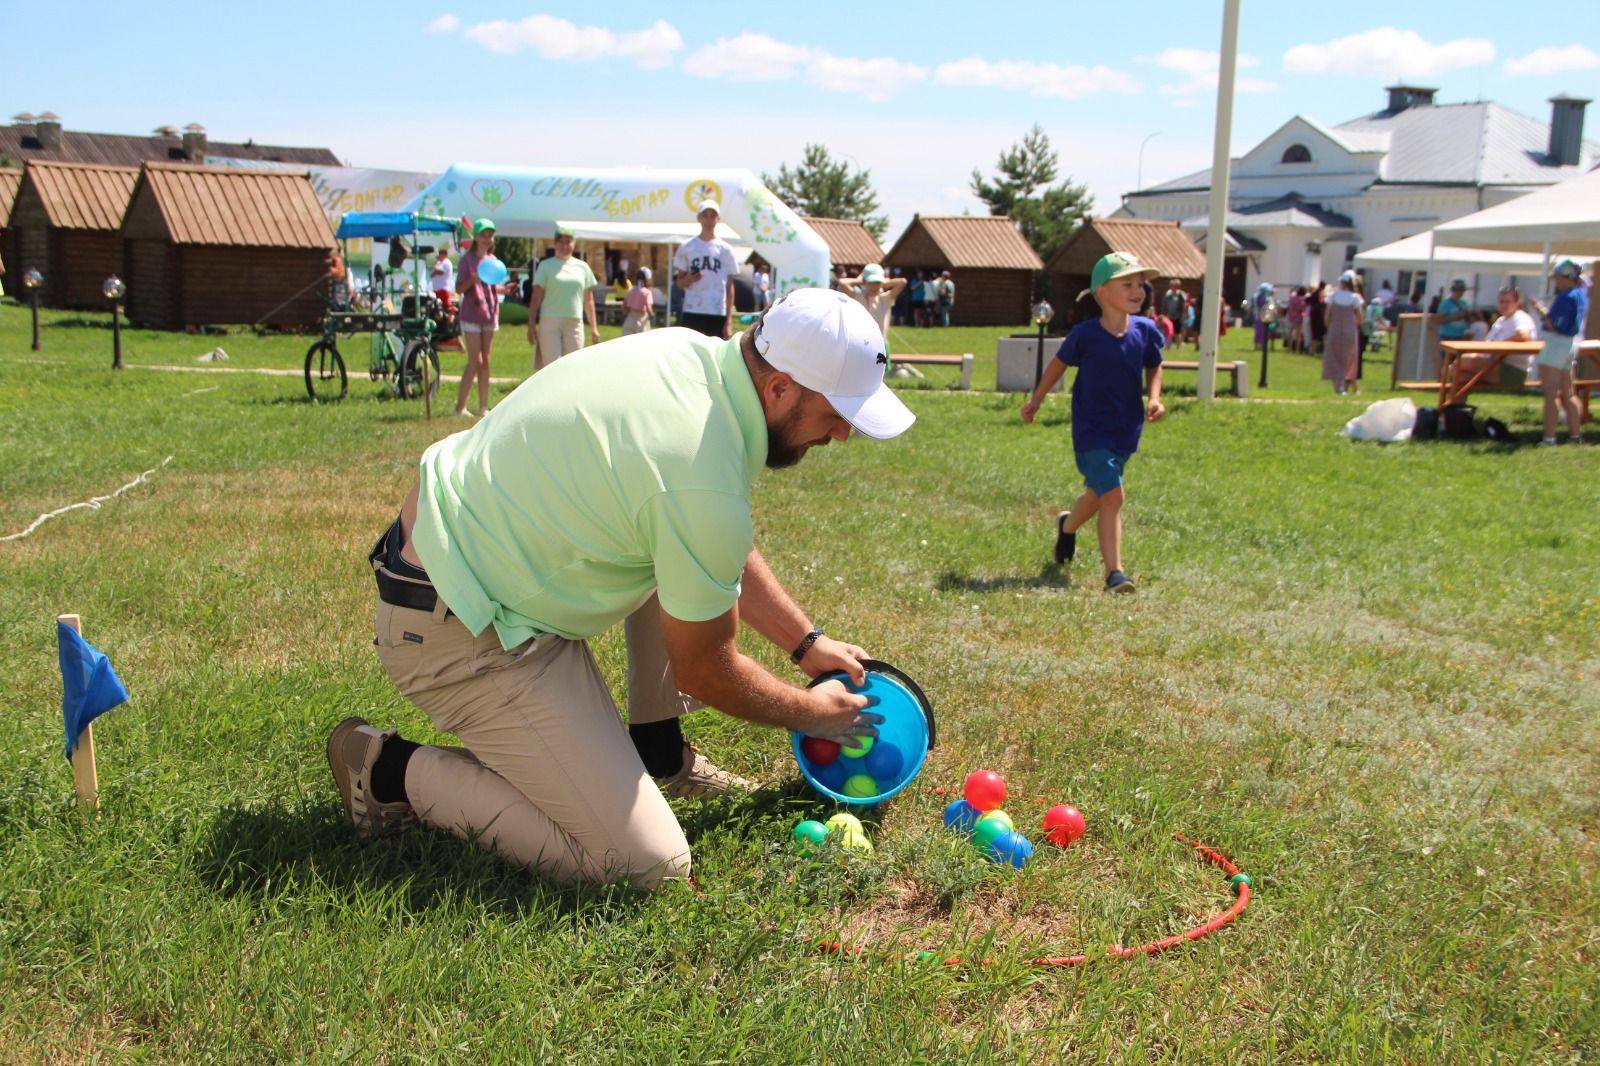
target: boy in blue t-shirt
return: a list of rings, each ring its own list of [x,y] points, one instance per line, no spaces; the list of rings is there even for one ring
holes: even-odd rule
[[[1575,392],[1574,380],[1578,355],[1578,343],[1582,337],[1588,312],[1587,294],[1582,286],[1581,267],[1569,258],[1555,267],[1552,276],[1557,295],[1547,310],[1536,301],[1532,305],[1541,318],[1544,331],[1544,348],[1537,357],[1540,380],[1544,389],[1544,429],[1541,443],[1554,446],[1559,422],[1565,415],[1570,442],[1581,443],[1582,409]]]
[[[1100,317],[1079,324],[1067,335],[1020,414],[1025,423],[1032,423],[1043,401],[1070,365],[1079,369],[1072,388],[1071,425],[1076,464],[1086,486],[1069,511],[1058,514],[1055,559],[1059,565],[1074,558],[1076,531],[1096,515],[1098,540],[1106,571],[1105,588],[1116,593],[1132,593],[1137,587],[1121,568],[1123,488],[1121,475],[1128,459],[1137,450],[1144,421],[1158,421],[1166,411],[1161,401],[1163,334],[1150,319],[1135,316],[1145,297],[1144,282],[1160,272],[1141,266],[1133,256],[1114,252],[1099,259],[1091,276],[1091,290],[1101,310]]]

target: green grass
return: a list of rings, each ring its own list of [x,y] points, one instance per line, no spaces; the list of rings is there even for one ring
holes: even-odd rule
[[[1023,427],[1016,396],[951,391],[936,374],[905,394],[920,420],[902,439],[828,447],[758,485],[758,534],[774,569],[816,620],[916,676],[935,703],[942,739],[918,785],[951,787],[980,765],[1003,773],[1029,823],[1039,795],[1082,807],[1090,833],[1066,853],[1045,847],[1021,874],[987,865],[937,827],[943,798],[912,789],[867,821],[878,850],[868,862],[798,861],[785,844],[792,823],[827,811],[795,784],[784,738],[706,711],[688,729],[717,761],[772,785],[751,798],[681,806],[699,882],[643,899],[615,890],[560,891],[431,831],[361,846],[345,827],[321,749],[329,728],[350,712],[433,738],[424,716],[397,696],[371,653],[367,546],[393,514],[424,446],[454,428],[358,377],[345,404],[311,406],[297,376],[152,372],[222,344],[233,368],[297,368],[309,337],[127,333],[128,370],[114,375],[101,321],[47,314],[44,352],[29,353],[25,309],[0,306],[0,537],[62,505],[107,493],[172,456],[144,485],[0,545],[0,629],[8,742],[0,750],[0,1060],[23,1062],[1057,1062],[1570,1062],[1600,1057],[1600,797],[1600,526],[1600,448],[1351,444],[1336,431],[1374,397],[1331,398],[1308,358],[1274,355],[1272,403],[1188,400],[1174,374],[1171,410],[1130,465],[1126,557],[1142,591],[1116,600],[1101,593],[1092,533],[1067,571],[1048,564],[1053,514],[1075,494],[1064,398]],[[62,743],[51,617],[78,611],[89,639],[111,654],[134,699],[96,724],[103,813],[89,825],[76,817]],[[1171,841],[1180,832],[1222,849],[1256,878],[1257,899],[1229,929],[1155,958],[1039,971],[1026,958],[1146,939],[1183,929],[1228,905],[1226,880]],[[974,351],[989,385],[995,332],[909,331],[923,352]],[[1535,398],[1493,395],[1480,405],[1529,435],[1538,425]],[[991,962],[951,969],[885,962],[893,952],[926,948]],[[604,671],[620,689],[624,664],[619,634],[595,642]],[[819,955],[806,935],[863,944],[863,957]],[[526,346],[509,344],[496,367],[524,372]],[[752,638],[749,650],[790,678],[781,654]]]

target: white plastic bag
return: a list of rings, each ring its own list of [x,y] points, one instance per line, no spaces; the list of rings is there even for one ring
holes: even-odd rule
[[[1396,442],[1409,440],[1412,434],[1418,409],[1409,397],[1397,397],[1372,403],[1365,412],[1346,423],[1342,433],[1353,440],[1374,440],[1382,442]]]

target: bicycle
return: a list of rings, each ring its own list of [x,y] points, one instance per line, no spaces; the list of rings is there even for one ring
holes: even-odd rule
[[[331,311],[324,320],[323,334],[307,351],[304,374],[307,391],[314,402],[337,402],[348,395],[348,372],[337,342],[340,334],[372,333],[367,373],[372,381],[391,381],[399,395],[407,400],[425,396],[431,404],[440,386],[440,362],[435,344],[456,336],[459,331],[436,298],[405,296],[400,313]]]

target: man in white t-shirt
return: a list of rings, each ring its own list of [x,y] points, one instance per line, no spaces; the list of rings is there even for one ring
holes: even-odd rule
[[[455,285],[455,268],[449,257],[449,249],[447,245],[441,245],[437,250],[437,256],[430,270],[430,288],[448,311],[453,309],[453,296]]]
[[[710,199],[700,202],[697,219],[701,227],[700,235],[682,244],[673,258],[674,283],[684,291],[683,309],[677,323],[712,337],[731,338],[734,303],[733,276],[739,269],[732,248],[716,236],[715,228],[720,218],[720,205]]]

